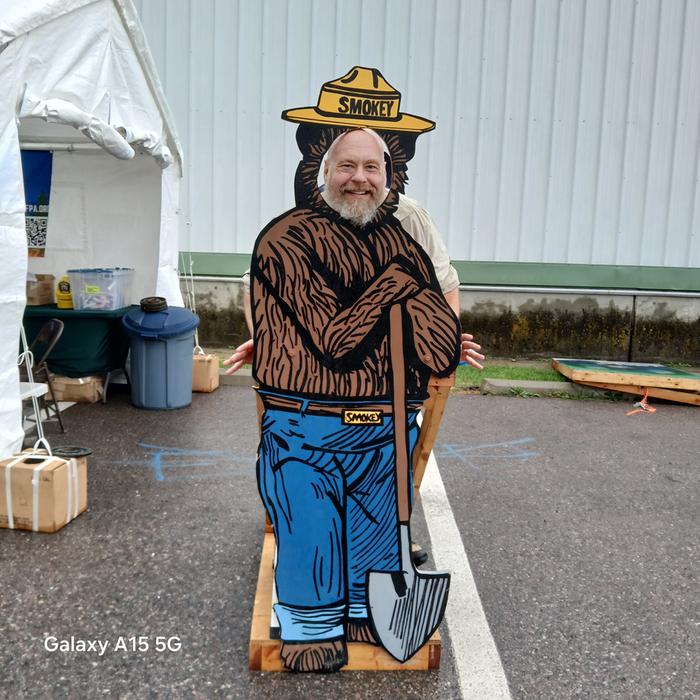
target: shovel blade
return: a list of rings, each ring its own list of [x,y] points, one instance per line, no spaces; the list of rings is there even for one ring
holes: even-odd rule
[[[446,572],[420,572],[416,570],[395,573],[371,571],[368,575],[368,599],[371,618],[379,642],[386,651],[397,660],[403,663],[412,657],[429,639],[442,621],[447,603],[450,578],[450,574]]]

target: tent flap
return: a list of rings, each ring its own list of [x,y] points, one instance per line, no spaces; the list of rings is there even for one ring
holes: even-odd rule
[[[93,264],[100,255],[110,258],[110,266],[126,266],[119,261],[126,246],[141,254],[135,275],[149,294],[162,293],[172,305],[182,304],[177,275],[178,196],[182,162],[180,143],[137,14],[130,0],[26,0],[0,4],[0,78],[8,98],[0,102],[0,237],[5,263],[0,270],[0,458],[17,450],[23,437],[16,357],[24,307],[27,254],[24,189],[21,170],[18,125],[23,118],[40,126],[28,128],[29,147],[52,149],[51,134],[62,130],[47,123],[72,126],[54,142],[56,170],[51,195],[46,251],[53,244],[63,257],[59,264],[80,260],[85,267],[105,266]],[[105,157],[96,149],[80,147],[70,154],[72,144],[83,144],[85,137],[122,162]],[[31,270],[51,263],[49,255],[31,260]],[[135,157],[138,152],[150,155],[161,168],[160,172],[149,159]],[[89,240],[99,230],[103,239]]]
[[[126,127],[117,127],[117,130],[129,144],[135,144],[141,147],[143,151],[154,157],[161,168],[166,168],[173,164],[173,158],[169,149],[161,139],[153,132],[142,132]]]
[[[49,122],[62,123],[73,127],[115,157],[126,160],[134,157],[135,153],[128,141],[118,130],[93,115],[86,112],[68,101],[60,99],[54,99],[42,100],[31,95],[26,91],[19,117],[40,117]]]

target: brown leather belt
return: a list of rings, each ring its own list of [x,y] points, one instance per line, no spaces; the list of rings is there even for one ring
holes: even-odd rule
[[[344,416],[348,411],[365,412],[378,412],[384,415],[392,415],[392,410],[391,404],[374,403],[362,404],[354,404],[350,402],[346,405],[334,405],[286,397],[266,395],[262,394],[261,398],[266,408],[306,413],[311,415]],[[407,406],[409,410],[419,411],[420,404]]]

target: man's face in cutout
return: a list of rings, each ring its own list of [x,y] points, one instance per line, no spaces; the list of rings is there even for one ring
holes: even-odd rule
[[[376,211],[385,198],[386,171],[383,151],[379,139],[364,131],[356,130],[343,135],[330,149],[324,164],[324,174],[325,186],[324,197],[330,206],[342,216],[359,226],[364,226],[373,219]]]

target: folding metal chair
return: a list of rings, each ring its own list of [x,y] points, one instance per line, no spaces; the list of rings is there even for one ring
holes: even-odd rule
[[[51,352],[63,333],[64,324],[61,320],[53,318],[46,322],[32,341],[28,349],[34,359],[32,369],[35,381],[47,383],[49,400],[46,395],[39,397],[48,420],[51,416],[49,409],[51,409],[58,420],[61,432],[65,432],[59,407],[54,394],[51,378],[51,374],[47,362]]]

